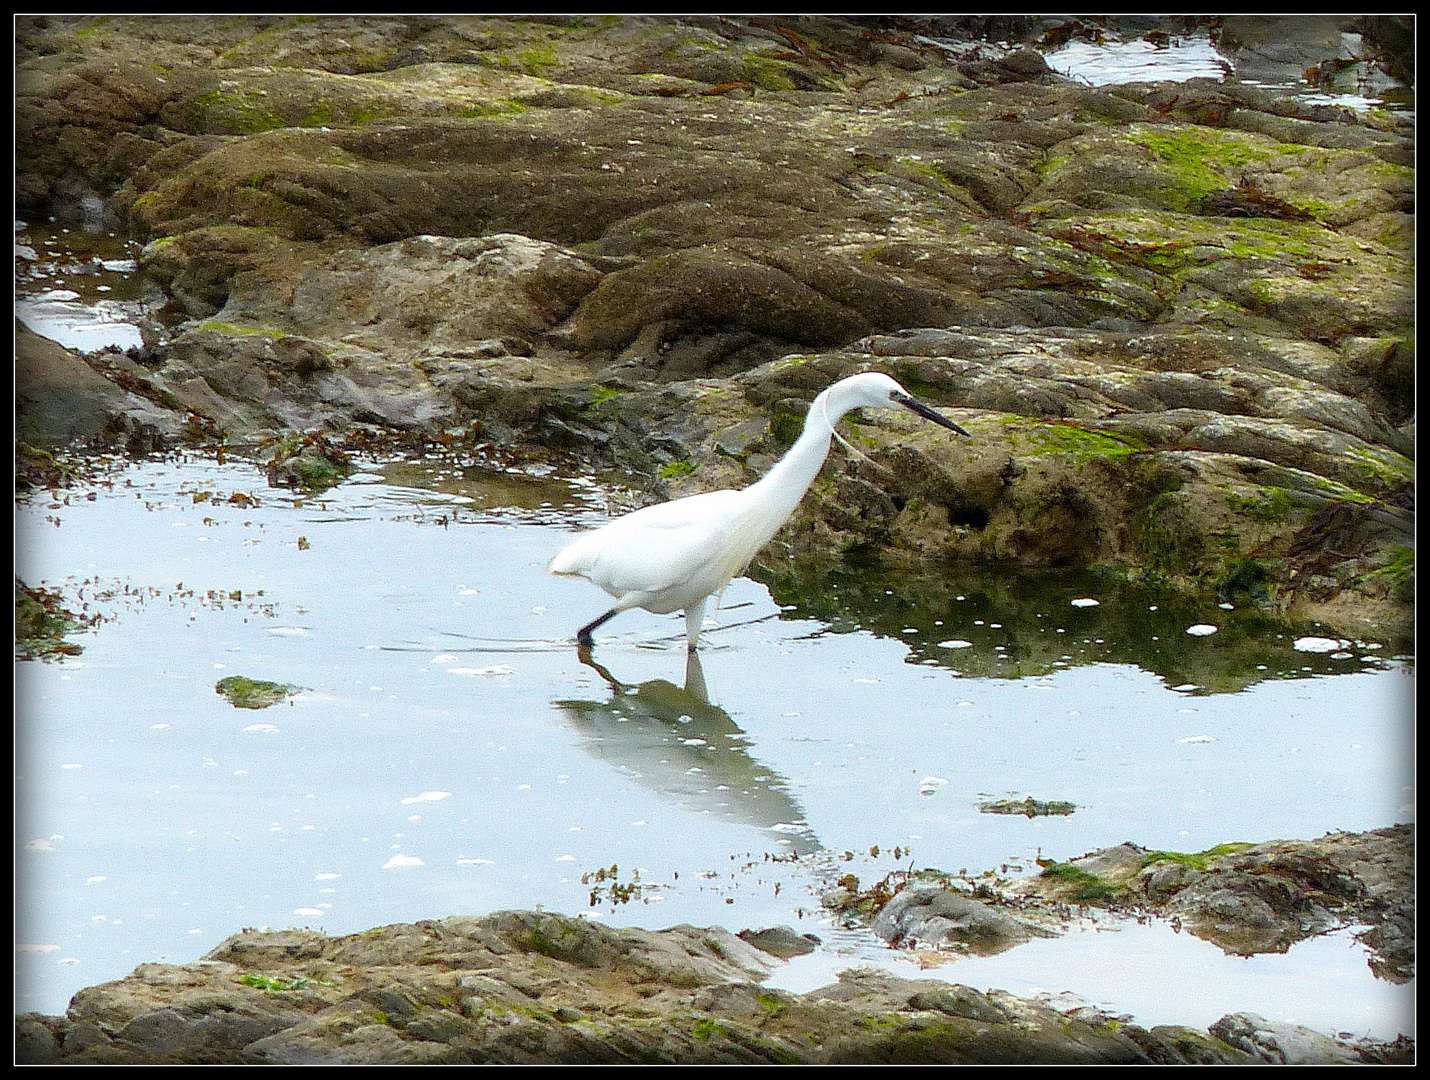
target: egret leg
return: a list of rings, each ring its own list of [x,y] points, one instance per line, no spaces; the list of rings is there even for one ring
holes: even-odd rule
[[[620,612],[621,608],[613,608],[578,630],[577,637],[578,645],[588,649],[594,646],[594,642],[592,636],[592,632]]]
[[[687,650],[685,692],[703,703],[710,703],[699,652],[696,650]]]
[[[698,641],[702,628],[708,598],[702,599],[685,609],[686,629],[689,649],[694,649],[698,647]]]

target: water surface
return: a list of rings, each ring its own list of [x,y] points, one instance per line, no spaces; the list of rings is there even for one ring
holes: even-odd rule
[[[1166,850],[1374,828],[1409,819],[1411,767],[1409,662],[1383,641],[1334,641],[1270,622],[1244,601],[1187,606],[1097,577],[979,578],[955,572],[901,575],[844,565],[733,583],[696,666],[688,665],[681,619],[629,611],[601,628],[593,665],[580,662],[571,637],[608,599],[586,583],[546,576],[544,564],[577,529],[605,520],[605,499],[589,481],[456,464],[368,463],[354,479],[317,498],[271,488],[254,465],[186,459],[117,466],[101,483],[31,497],[19,508],[17,569],[27,583],[58,590],[72,609],[101,619],[75,659],[18,665],[18,1008],[59,1013],[77,988],[124,975],[141,961],[194,959],[243,926],[310,926],[341,934],[393,922],[534,906],[652,928],[684,922],[740,929],[782,924],[826,938],[827,948],[781,973],[793,986],[856,962],[911,964],[862,933],[834,928],[818,909],[818,892],[838,873],[870,881],[901,867],[1008,871],[1126,841]],[[1342,989],[1306,1007],[1305,944],[1282,958],[1226,959],[1203,942],[1132,925],[941,966],[930,974],[978,986],[1069,991],[1151,1022],[1191,1022],[1239,1010],[1382,1037],[1409,1030],[1409,988],[1376,983],[1361,948],[1342,936],[1315,969]],[[232,674],[292,686],[291,697],[268,709],[236,709],[214,686]],[[981,802],[1029,797],[1075,803],[1072,815],[1032,818],[979,812]],[[1132,978],[1119,942],[1132,942],[1148,962]]]

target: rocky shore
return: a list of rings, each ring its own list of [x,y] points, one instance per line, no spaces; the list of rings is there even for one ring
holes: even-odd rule
[[[810,397],[840,375],[877,367],[948,410],[975,438],[954,442],[883,419],[848,426],[865,456],[832,463],[767,559],[874,550],[892,559],[1010,566],[1100,566],[1321,621],[1344,636],[1408,632],[1413,569],[1413,124],[1391,113],[1312,106],[1227,79],[1090,88],[1054,74],[1035,48],[951,43],[961,24],[873,18],[51,17],[17,21],[17,196],[20,217],[123,230],[144,243],[141,268],[161,293],[143,350],[77,357],[19,335],[19,436],[37,447],[72,440],[144,451],[204,441],[240,448],[283,433],[315,431],[338,445],[453,443],[617,474],[652,500],[756,479],[789,443]]]
[[[785,928],[741,931],[680,926],[652,933],[546,912],[508,911],[481,917],[449,917],[332,938],[313,930],[243,930],[192,964],[141,964],[129,977],[80,991],[63,1018],[26,1013],[15,1021],[21,1062],[78,1064],[765,1063],[1196,1063],[1408,1063],[1414,1044],[1338,1038],[1244,1012],[1225,1016],[1204,1031],[1182,1026],[1144,1027],[1088,1006],[1069,1010],[995,990],[986,993],[947,981],[905,979],[872,969],[848,969],[832,984],[800,995],[759,985],[786,958],[810,951],[815,943]],[[941,951],[998,951],[1065,930],[1075,911],[1093,906],[1183,920],[1188,930],[1238,954],[1285,950],[1295,941],[1342,925],[1371,925],[1363,935],[1383,976],[1402,981],[1413,975],[1413,830],[1408,826],[1309,842],[1285,841],[1197,855],[1143,851],[1128,844],[1059,865],[1009,887],[966,889],[930,872],[888,879],[862,892],[847,878],[831,886],[824,902],[897,944]]]
[[[858,370],[885,370],[973,433],[956,441],[891,416],[852,417],[842,427],[860,454],[835,455],[751,574],[772,580],[811,559],[1001,568],[1088,567],[1321,625],[1334,637],[1411,640],[1414,560],[1414,128],[1403,115],[1307,104],[1230,78],[1090,87],[1055,74],[1035,47],[1039,28],[1010,21],[998,45],[955,18],[22,16],[16,20],[18,218],[132,237],[151,293],[141,349],[77,354],[16,324],[17,468],[23,483],[63,485],[65,454],[198,448],[263,457],[276,486],[332,483],[350,452],[458,447],[478,460],[541,463],[594,475],[650,501],[754,481],[789,447],[816,392]],[[1037,1063],[1403,1062],[1414,1045],[1355,1043],[1237,1013],[1204,1030],[1153,1026],[955,985],[858,970],[805,995],[762,988],[789,941],[713,928],[619,930],[553,913],[513,911],[419,922],[333,938],[311,930],[243,931],[192,964],[142,964],[129,978],[80,991],[64,1017],[17,1016],[18,1060],[33,1063]],[[958,951],[1053,932],[1079,906],[1172,919],[1234,953],[1286,949],[1305,936],[1355,924],[1382,978],[1413,975],[1413,829],[1176,856],[1127,845],[1054,866],[1016,886],[978,889],[939,877],[832,884],[825,903],[897,943]],[[43,627],[47,598],[17,582],[17,612]]]

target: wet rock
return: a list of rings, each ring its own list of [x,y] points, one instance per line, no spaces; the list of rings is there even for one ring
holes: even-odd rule
[[[736,935],[758,949],[781,959],[787,959],[812,952],[820,945],[819,939],[811,934],[798,934],[788,927],[782,926],[757,931],[745,930]]]
[[[117,447],[141,453],[178,438],[187,418],[105,377],[76,353],[17,324],[15,342],[16,367],[15,376],[17,435],[23,441],[40,446],[61,446],[78,441],[100,449]]]
[[[329,439],[318,433],[301,435],[289,435],[279,439],[269,449],[266,470],[269,485],[295,488],[312,493],[328,489],[347,477],[353,470],[352,458]]]
[[[201,1005],[191,1005],[184,1009],[164,1008],[141,1015],[117,1031],[114,1040],[134,1049],[137,1053],[159,1059],[186,1060],[221,1059],[227,1051],[236,1051],[285,1027],[284,1018],[265,1014],[243,1015],[240,1011],[222,1008],[207,1012]]]
[[[203,319],[213,315],[227,304],[233,279],[240,274],[298,262],[302,257],[300,247],[261,230],[238,225],[225,224],[191,230],[180,235],[156,240],[147,245],[141,255],[141,263],[148,275],[169,296],[171,307],[178,306],[186,316]]]
[[[1014,887],[1015,895],[1153,911],[1233,954],[1283,952],[1305,938],[1346,926],[1370,926],[1357,936],[1375,953],[1372,966],[1384,977],[1400,983],[1413,976],[1413,940],[1403,932],[1413,913],[1413,826],[1403,825],[1357,834],[1334,833],[1315,841],[1273,841],[1257,845],[1231,844],[1199,854],[1150,852],[1128,843],[1056,865]]]
[[[483,918],[450,918],[331,939],[311,931],[236,934],[199,962],[180,965],[145,964],[127,978],[80,991],[65,1018],[17,1017],[17,1040],[26,1061],[82,1064],[759,1063],[1143,1062],[1151,1060],[1138,1043],[1152,1040],[1138,1029],[1067,1016],[1039,1003],[937,982],[901,979],[873,971],[846,972],[833,985],[802,995],[762,989],[755,980],[779,961],[723,930],[679,927],[659,932],[613,929],[563,916],[529,912],[504,912]],[[1207,1036],[1206,1060],[1241,1061],[1242,1053]]]
[[[862,473],[899,506],[897,515],[867,516],[849,486],[817,484],[782,536],[791,548],[808,552],[846,546],[855,538],[895,551],[918,551],[960,561],[991,554],[1026,565],[1096,564],[1129,560],[1172,577],[1224,581],[1268,543],[1287,546],[1315,513],[1336,502],[1366,506],[1368,514],[1348,550],[1386,552],[1409,541],[1411,518],[1381,501],[1408,482],[1412,469],[1404,437],[1353,399],[1287,372],[1284,353],[1247,351],[1240,367],[1207,368],[1204,350],[1214,342],[1196,334],[1136,357],[1126,350],[1143,342],[1091,331],[1032,334],[1013,330],[923,331],[865,339],[852,351],[783,360],[742,376],[753,396],[770,399],[796,388],[801,395],[862,367],[879,367],[937,400],[982,408],[985,420],[960,414],[976,438],[955,444],[908,429]],[[1286,583],[1279,606],[1293,610],[1310,598],[1285,563],[1268,578]],[[1296,419],[1271,419],[1267,414],[1297,412]],[[1381,592],[1384,613],[1398,602]],[[1234,548],[1222,545],[1230,534],[1240,537]]]
[[[465,239],[422,235],[343,256],[308,270],[292,291],[287,317],[299,332],[329,339],[348,333],[346,340],[359,345],[401,347],[417,336],[428,354],[468,348],[485,337],[507,338],[527,346],[565,318],[602,279],[604,273],[569,251],[516,234],[497,234]],[[256,293],[239,296],[226,311],[235,318],[269,313],[276,304],[257,282]]]
[[[61,1041],[56,1032],[40,1014],[28,1013],[16,1016],[15,1033],[15,1061],[20,1064],[50,1065],[58,1063],[61,1055]]]
[[[19,420],[36,437],[102,439],[137,450],[174,445],[190,423],[240,444],[291,431],[372,427],[439,440],[458,428],[529,456],[630,471],[652,499],[752,481],[779,455],[813,393],[843,374],[878,366],[952,410],[977,437],[952,447],[884,418],[860,427],[866,459],[835,460],[777,541],[773,556],[881,549],[893,558],[1118,567],[1201,593],[1256,576],[1267,606],[1351,633],[1410,625],[1403,566],[1412,535],[1413,429],[1413,130],[1391,117],[1321,109],[1231,80],[1082,87],[1051,73],[1036,49],[931,44],[963,23],[832,17],[130,17],[25,16],[17,25],[17,198],[21,212],[78,221],[119,218],[147,244],[143,268],[165,295],[170,337],[145,365],[65,363],[21,387]],[[1324,50],[1322,30],[1244,17],[1226,42],[1256,49],[1294,37],[1296,57]],[[1337,515],[1337,544],[1313,545],[1322,515]]]
[[[1252,1013],[1236,1013],[1222,1018],[1211,1026],[1211,1033],[1223,1041],[1244,1051],[1265,1063],[1299,1065],[1329,1065],[1359,1063],[1359,1057],[1349,1048],[1313,1031],[1297,1025],[1270,1022]]]
[[[1052,936],[1049,932],[979,901],[958,890],[943,888],[909,888],[901,891],[884,905],[870,926],[881,938],[895,945],[923,944],[937,948],[964,949],[976,955],[996,955],[1032,938]]]
[[[482,917],[457,916],[333,937],[311,930],[247,931],[231,936],[198,962],[141,965],[128,977],[78,992],[64,1017],[16,1016],[16,1049],[21,1063],[126,1064],[711,1063],[1148,1063],[1171,1064],[1408,1062],[1414,1043],[1347,1042],[1245,1013],[1223,1017],[1207,1032],[1172,1025],[1145,1029],[1087,1006],[1061,1011],[1046,1003],[934,980],[908,980],[870,969],[844,971],[833,984],[802,994],[761,988],[758,980],[815,944],[785,927],[732,934],[721,928],[621,929],[558,914],[509,910]],[[1128,905],[1132,896],[1180,895],[1204,877],[1282,882],[1330,909],[1332,895],[1353,906],[1336,909],[1354,920],[1411,904],[1413,870],[1409,828],[1328,836],[1311,844],[1279,841],[1169,860],[1126,844],[1078,860],[1077,873]],[[948,890],[887,888],[887,882],[867,892],[907,926],[922,921],[928,941],[954,924],[980,927],[1012,917],[1008,907],[969,918],[969,905],[950,905]],[[1032,927],[1026,897],[1015,921]],[[1063,890],[1075,877],[1057,874]]]
[[[849,874],[824,894],[823,903],[847,920],[868,924],[893,943],[962,952],[990,925],[994,952],[1031,938],[1065,932],[1077,909],[1105,908],[1121,916],[1156,914],[1232,952],[1284,951],[1306,937],[1347,926],[1373,926],[1357,936],[1375,952],[1370,964],[1379,975],[1399,983],[1413,977],[1413,936],[1402,933],[1413,921],[1413,827],[1399,826],[1360,834],[1334,833],[1315,841],[1274,841],[1259,845],[1229,844],[1198,854],[1154,852],[1126,843],[1046,868],[1040,876],[991,884],[987,881],[932,884],[937,872],[895,873],[865,889]],[[1302,1063],[1410,1061],[1406,1039],[1387,1044],[1331,1038],[1296,1025],[1270,1022],[1248,1013],[1223,1017],[1206,1032],[1183,1027],[1119,1027],[1151,1062],[1166,1064],[1253,1062]],[[1009,995],[968,996],[964,987],[947,987],[943,1004],[935,1004],[936,991],[921,994],[923,1006],[987,1020],[989,1005],[1017,1014],[1023,1005]],[[838,987],[815,993],[851,994],[854,984],[842,980]],[[1091,1020],[1089,1009],[1066,1014]]]
[[[663,324],[665,335],[676,336],[685,326],[733,326],[761,338],[777,338],[793,344],[828,345],[847,340],[875,327],[914,317],[934,318],[952,313],[944,299],[932,290],[911,289],[895,277],[805,255],[701,248],[682,252],[669,258],[611,274],[582,304],[569,325],[569,343],[578,350],[621,349],[636,340],[645,326]]]
[[[1259,1060],[1251,1054],[1232,1046],[1213,1035],[1187,1027],[1166,1025],[1159,1025],[1147,1030],[1129,1028],[1128,1033],[1153,1063],[1162,1065],[1205,1064],[1250,1064]]]
[[[283,701],[295,691],[295,687],[264,680],[257,680],[244,676],[229,676],[217,681],[215,688],[216,692],[227,699],[237,708],[259,709],[269,707]]]

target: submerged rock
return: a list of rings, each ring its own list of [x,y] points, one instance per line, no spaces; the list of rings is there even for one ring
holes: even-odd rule
[[[282,702],[297,690],[293,687],[265,680],[257,680],[244,676],[228,676],[216,682],[215,691],[230,701],[235,708],[254,709],[263,709]]]

